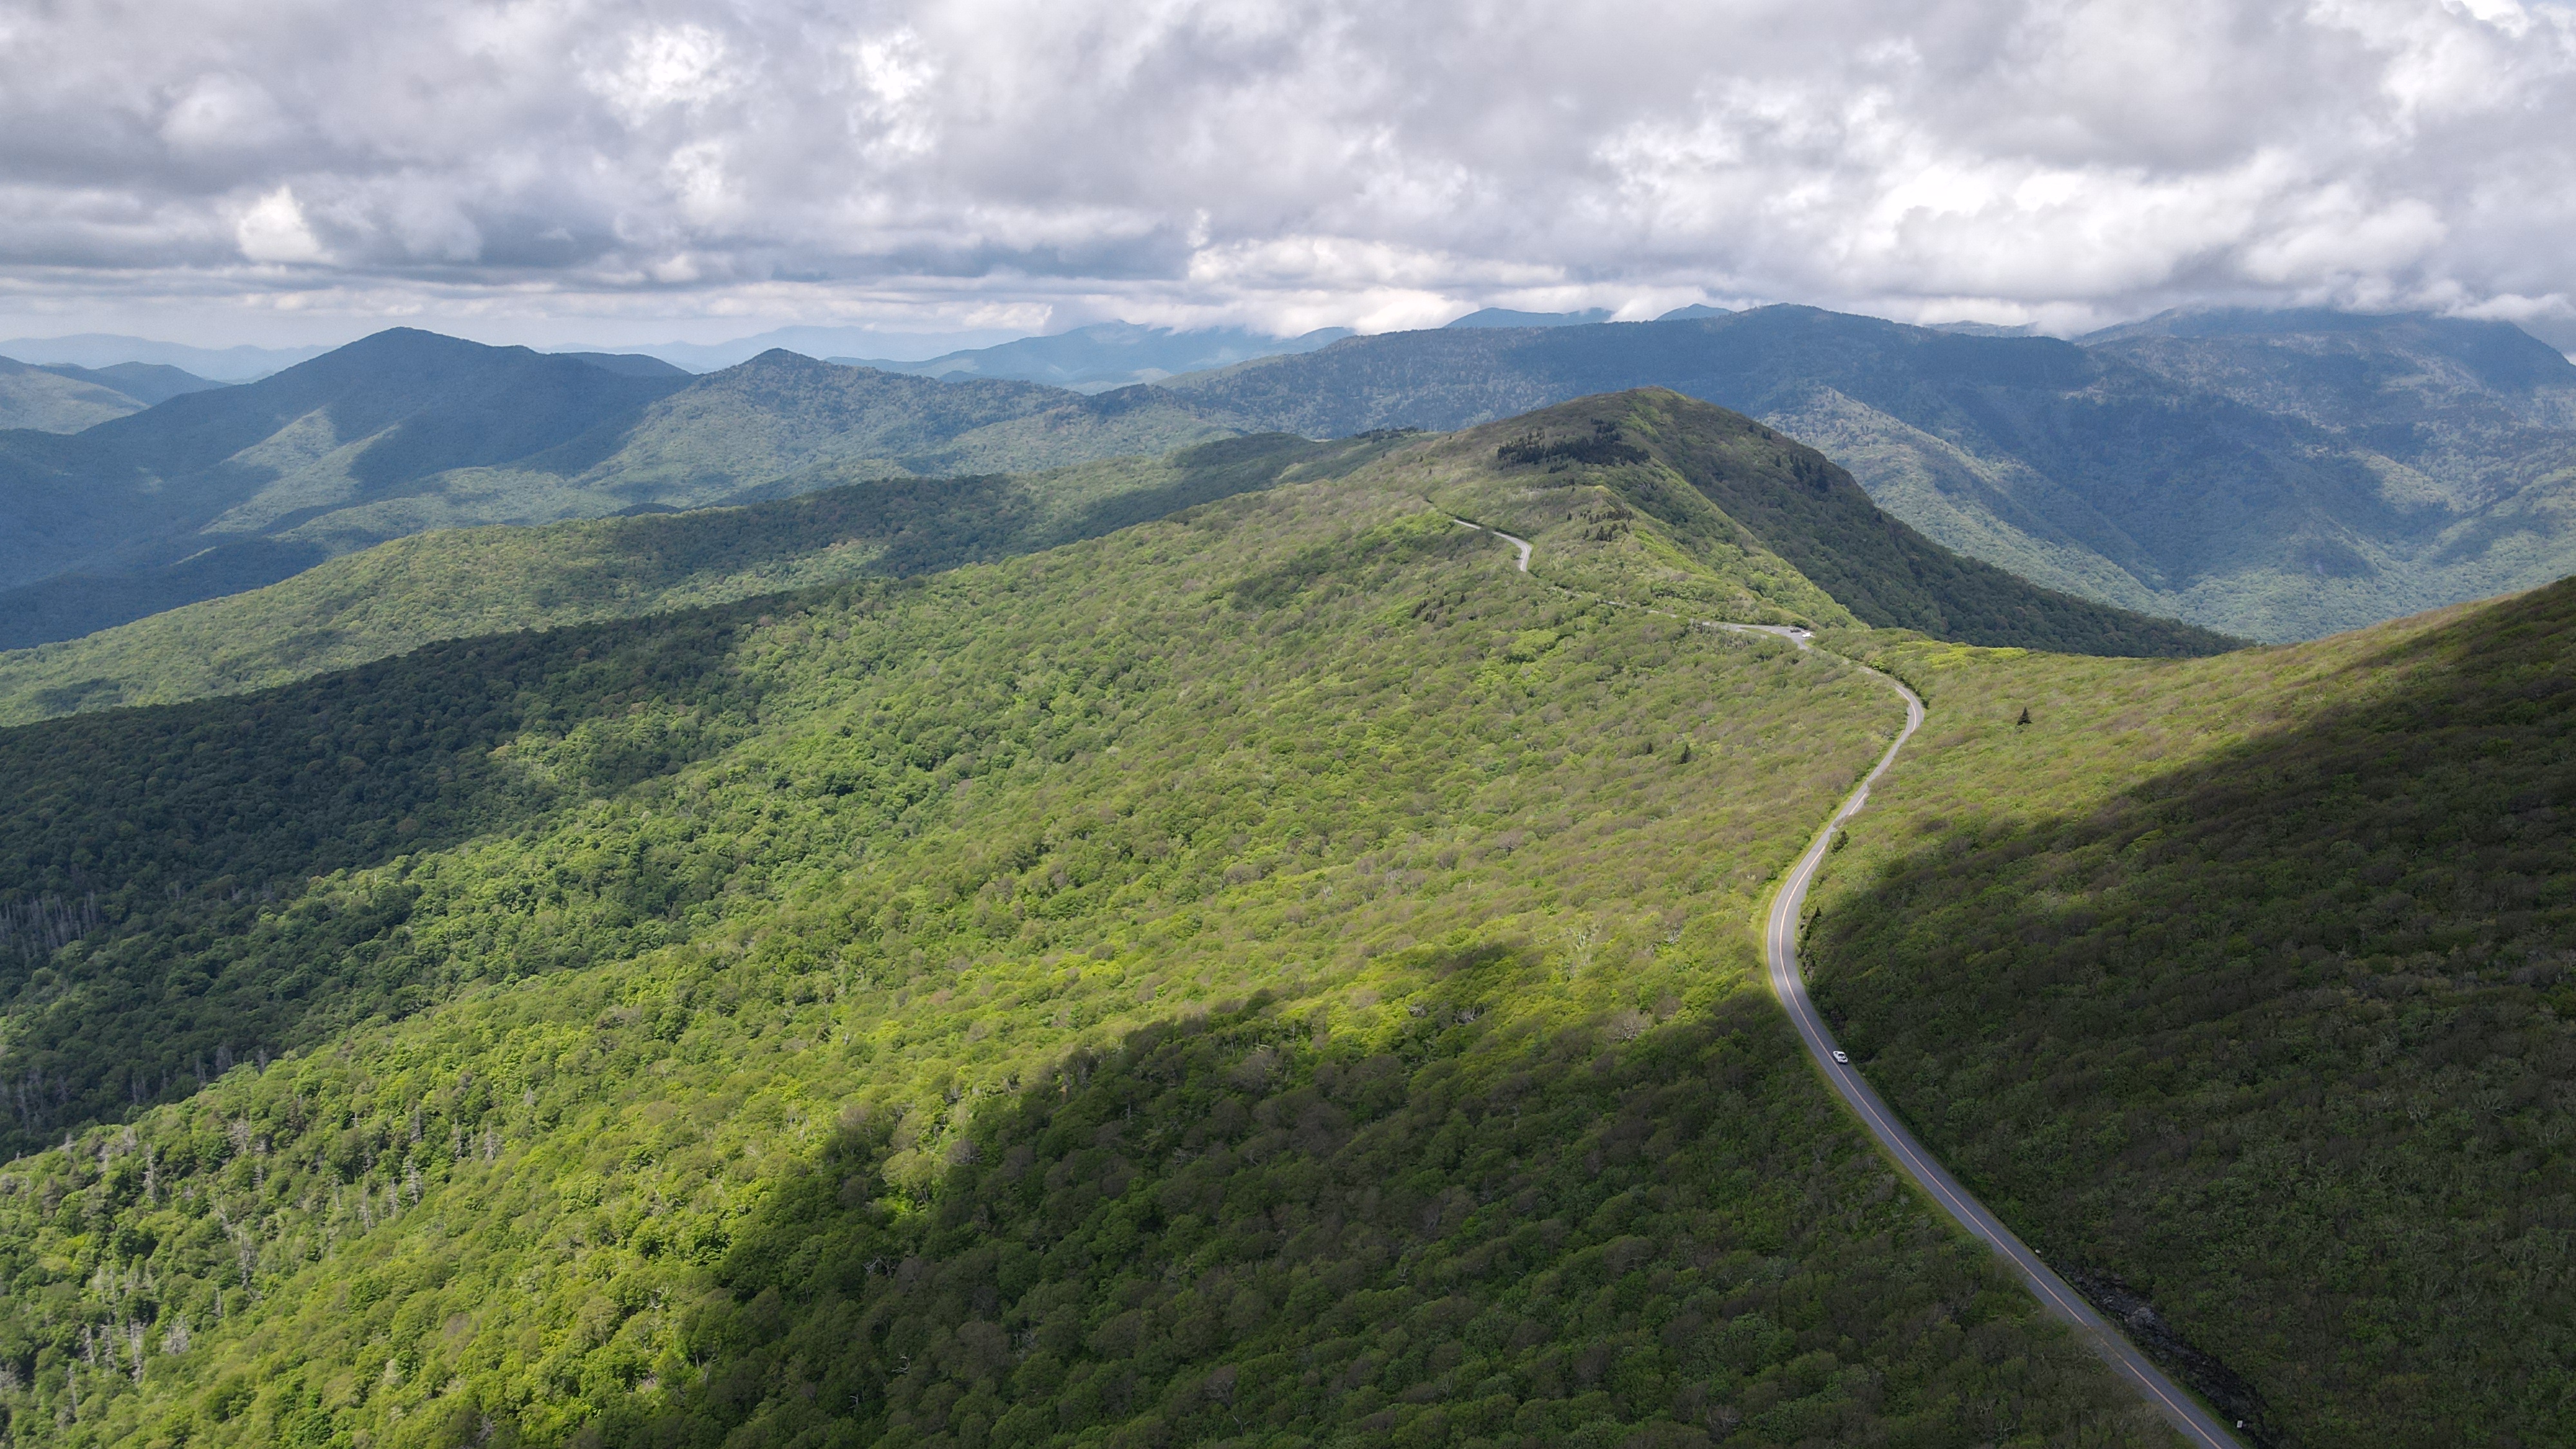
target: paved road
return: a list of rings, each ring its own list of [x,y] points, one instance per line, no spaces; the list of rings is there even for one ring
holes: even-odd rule
[[[1496,536],[1516,546],[1518,550],[1518,570],[1526,574],[1529,570],[1533,546],[1527,540],[1453,516],[1453,522],[1470,529],[1492,532]]]
[[[1987,1243],[2056,1318],[2141,1393],[2186,1442],[2202,1449],[2243,1449],[2219,1419],[2164,1374],[1949,1174],[1901,1122],[1853,1065],[1837,1060],[1837,1045],[1812,1004],[1796,962],[1797,929],[1806,894],[1837,830],[1864,807],[1869,791],[1924,721],[1924,705],[1909,687],[1882,672],[1855,665],[1901,694],[1907,709],[1906,726],[1797,860],[1775,901],[1764,932],[1770,984],[1823,1075],[1898,1166],[1967,1231]],[[1731,631],[1772,634],[1805,649],[1813,647],[1807,631],[1798,628],[1703,621]],[[1456,518],[1460,525],[1494,533],[1519,547],[1519,569],[1527,573],[1532,549],[1527,541]]]
[[[1962,1186],[1905,1127],[1854,1066],[1838,1059],[1837,1044],[1812,1004],[1796,962],[1798,922],[1809,887],[1838,829],[1865,806],[1869,791],[1924,721],[1923,701],[1901,681],[1855,662],[1855,666],[1897,691],[1907,706],[1905,728],[1831,817],[1793,867],[1770,912],[1765,931],[1769,982],[1819,1069],[1895,1163],[1962,1227],[1989,1245],[2057,1319],[2131,1384],[2189,1444],[2205,1449],[2242,1449],[2241,1443],[2215,1415],[2164,1374]],[[1807,630],[1786,626],[1718,623],[1714,626],[1738,632],[1772,634],[1805,649],[1813,647]],[[1529,570],[1530,543],[1487,529],[1519,546],[1521,571]],[[1483,527],[1457,518],[1462,527]]]
[[[1793,867],[1770,912],[1765,934],[1770,984],[1825,1077],[1890,1156],[1946,1212],[1995,1251],[2050,1311],[2136,1388],[2189,1443],[2207,1449],[2241,1449],[2239,1442],[2214,1414],[2174,1383],[1951,1176],[1901,1122],[1855,1067],[1838,1060],[1836,1043],[1810,1000],[1796,958],[1799,919],[1808,889],[1836,831],[1865,805],[1869,791],[1924,720],[1920,697],[1898,680],[1862,667],[1902,695],[1907,708],[1906,728],[1825,825]],[[1740,631],[1772,633],[1811,648],[1804,631],[1774,626],[1728,625]]]

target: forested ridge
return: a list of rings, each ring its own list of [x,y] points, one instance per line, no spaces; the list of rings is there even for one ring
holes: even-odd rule
[[[8,731],[12,879],[99,899],[105,925],[22,973],[1,1009],[10,1069],[39,1050],[99,1126],[17,1124],[28,1152],[0,1174],[0,1401],[17,1436],[63,1443],[1369,1442],[2166,1443],[2164,1429],[1881,1167],[1832,1109],[1757,987],[1751,920],[1767,881],[1894,727],[1884,691],[1832,660],[1555,592],[1393,477],[1288,486],[1026,559],[639,620],[445,644],[242,699],[77,717]],[[201,835],[119,830],[136,801]],[[1637,528],[1564,550],[1637,548]]]
[[[977,378],[948,383],[820,362],[778,349],[702,378],[585,355],[545,355],[395,327],[245,385],[185,395],[68,437],[0,431],[0,482],[13,498],[0,527],[0,644],[15,648],[75,638],[179,606],[269,585],[341,554],[431,530],[605,517],[643,507],[686,508],[767,498],[782,479],[995,474],[1146,454],[1253,431],[1149,387],[1092,396],[1034,384]]]
[[[1343,476],[1388,459],[1389,481],[1447,488],[1453,508],[1501,510],[1517,525],[1589,544],[1611,543],[1633,507],[1654,518],[1628,549],[1547,549],[1545,567],[1569,585],[1636,601],[1685,602],[1730,619],[1907,625],[1950,638],[2108,654],[2163,655],[2217,652],[2233,642],[2205,631],[2053,593],[1930,544],[1881,512],[1827,459],[1759,424],[1670,393],[1647,391],[1586,400],[1445,440],[1392,432],[1319,442],[1278,433],[1223,439],[1152,458],[1121,458],[1028,474],[929,479],[901,476],[885,464],[834,463],[737,492],[776,496],[741,506],[549,525],[440,531],[387,542],[252,591],[178,608],[78,639],[0,654],[0,722],[256,689],[450,638],[657,612],[874,575],[910,575],[1061,544],[1250,489]],[[1533,474],[1551,501],[1533,512]]]
[[[1742,621],[1805,620],[1917,629],[1953,641],[2118,656],[2189,656],[2221,653],[2242,643],[2211,631],[2058,593],[1934,544],[1873,504],[1850,475],[1823,455],[1759,422],[1660,387],[1588,397],[1426,443],[1390,459],[1389,469],[1413,468],[1435,497],[1507,518],[1521,531],[1598,544],[1632,531],[1632,510],[1653,519],[1626,549],[1549,550],[1547,566],[1570,583],[1633,601],[1687,602]],[[1732,590],[1684,580],[1672,555],[1676,548],[1697,564],[1741,579]]]
[[[2190,659],[2074,658],[1875,630],[1789,556],[1848,542],[1799,510],[1835,487],[1761,425],[1643,392],[1455,435],[1397,440],[1339,476],[1247,493],[1050,551],[639,618],[443,643],[263,692],[0,730],[0,1131],[0,1407],[22,1440],[121,1444],[2162,1444],[2170,1433],[1884,1165],[1832,1104],[1761,987],[1754,926],[1773,880],[1902,718],[1885,687],[1835,658],[1688,620],[1794,621],[1923,690],[1932,715],[1829,857],[1806,931],[1818,999],[1874,1082],[2015,1230],[2271,1443],[2552,1443],[2565,1430],[2568,859],[2568,586],[2307,645]],[[1534,540],[1531,572],[1458,517]]]

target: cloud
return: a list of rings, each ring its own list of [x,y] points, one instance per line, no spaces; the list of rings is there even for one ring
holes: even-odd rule
[[[257,200],[240,215],[235,230],[242,256],[253,262],[294,263],[319,261],[325,253],[311,230],[291,188],[283,186]]]
[[[992,314],[1400,326],[1485,304],[1649,308],[1675,300],[1801,300],[1886,313],[2081,324],[2196,300],[2434,306],[2499,315],[2574,294],[2576,9],[2555,0],[1604,0],[1588,6],[1505,0],[1390,6],[1339,0],[864,0],[848,6],[667,0],[648,8],[553,0],[432,0],[386,9],[299,0],[102,0],[17,12],[0,49],[0,306],[71,319],[135,308],[230,327],[248,313],[494,319],[718,316],[932,325]]]

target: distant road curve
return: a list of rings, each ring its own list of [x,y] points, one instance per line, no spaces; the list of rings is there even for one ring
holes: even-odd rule
[[[1906,726],[1827,822],[1792,869],[1770,911],[1764,939],[1770,984],[1822,1073],[1894,1161],[1948,1214],[1988,1245],[2016,1272],[2049,1312],[2134,1386],[2189,1443],[2209,1449],[2242,1449],[2239,1442],[2214,1414],[2171,1380],[1976,1199],[1921,1144],[1852,1065],[1838,1059],[1836,1043],[1810,1000],[1796,957],[1799,918],[1810,885],[1840,827],[1863,808],[1871,788],[1924,721],[1924,705],[1915,692],[1893,677],[1854,663],[1901,694],[1907,709]],[[1805,631],[1784,626],[1723,625],[1724,628],[1783,636],[1804,649],[1813,647]]]
[[[1533,548],[1532,544],[1527,540],[1452,515],[1453,522],[1470,529],[1491,532],[1496,536],[1516,546],[1518,550],[1518,570],[1528,574]]]

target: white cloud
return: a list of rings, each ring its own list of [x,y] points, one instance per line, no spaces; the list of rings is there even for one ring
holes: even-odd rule
[[[567,0],[440,0],[365,10],[328,0],[105,0],[13,12],[0,68],[0,306],[63,317],[158,296],[175,308],[485,317],[504,311],[898,318],[922,327],[991,315],[1405,325],[1489,302],[1652,309],[1697,295],[2067,325],[2203,298],[2483,307],[2575,295],[2576,8],[2546,0],[1603,0],[1585,7],[1531,0],[872,0],[835,8],[766,0],[661,0],[646,13]]]
[[[655,28],[625,37],[622,60],[615,67],[588,71],[583,81],[630,125],[643,124],[673,107],[697,109],[725,96],[741,83],[728,63],[728,46],[717,32],[693,23]]]
[[[283,186],[261,197],[244,210],[236,224],[236,236],[241,254],[254,263],[298,263],[319,261],[325,253],[313,233],[291,188]]]

